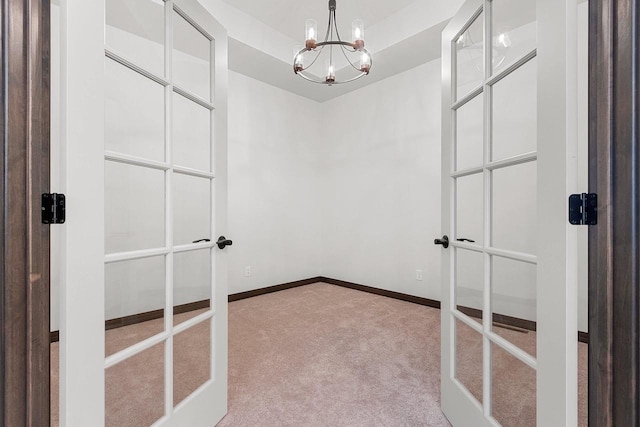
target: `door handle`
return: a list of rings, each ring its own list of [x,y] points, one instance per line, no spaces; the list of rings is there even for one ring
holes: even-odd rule
[[[210,239],[206,238],[202,239],[201,239],[193,241],[192,243],[211,242],[210,241]]]
[[[227,239],[225,236],[220,236],[217,241],[216,243],[219,248],[219,249],[223,249],[227,246],[231,246],[233,244],[232,240]]]
[[[464,242],[475,243],[475,240],[470,239],[466,238],[457,238],[459,239],[455,239],[459,242]]]
[[[443,239],[435,239],[434,242],[435,245],[442,245],[446,250],[449,246],[449,239],[447,235],[445,235],[441,238]]]

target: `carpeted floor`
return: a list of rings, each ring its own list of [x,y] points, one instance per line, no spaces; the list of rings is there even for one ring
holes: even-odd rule
[[[290,426],[449,426],[440,410],[440,310],[326,284],[319,283],[230,303],[229,308],[229,411],[218,427]],[[107,426],[147,426],[162,415],[162,348],[150,350],[128,365],[107,377]],[[535,426],[535,374],[521,362],[497,351],[494,363],[494,416],[505,426]],[[184,397],[206,378],[206,373],[191,369],[208,356],[194,347],[207,332],[195,330],[186,340],[180,358],[184,367],[176,380],[176,393]],[[460,368],[459,378],[474,395],[480,396],[482,385],[478,334],[469,328],[460,328],[459,335],[467,350],[458,361]],[[110,331],[110,346],[118,347],[158,326],[148,323]],[[580,426],[586,425],[586,345],[580,344]],[[530,351],[535,347],[535,334],[504,329],[499,332],[505,338]],[[57,395],[57,345],[53,344],[52,352],[52,389]],[[52,395],[53,418],[57,420],[57,396]],[[144,381],[131,381],[130,377],[139,379],[142,372]]]

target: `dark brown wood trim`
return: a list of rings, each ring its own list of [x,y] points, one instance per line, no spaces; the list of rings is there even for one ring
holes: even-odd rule
[[[640,297],[640,186],[639,95],[640,73],[639,60],[640,42],[638,36],[639,3],[633,0],[601,0],[590,2],[589,9],[589,191],[598,194],[598,225],[589,228],[589,325],[590,337],[589,360],[589,426],[638,426],[640,422],[640,343],[639,330]]]
[[[266,294],[280,291],[307,285],[323,281],[321,277],[317,277],[313,278],[307,279],[276,285],[244,292],[228,295],[228,301],[231,302],[249,298]]]
[[[378,295],[400,300],[417,304],[434,308],[440,309],[441,303],[438,301],[430,299],[382,289],[340,280],[323,277],[320,277],[318,281],[343,287],[353,289]]]
[[[536,322],[515,317],[493,313],[493,322],[497,324],[504,325],[529,331],[537,331],[537,326]],[[483,314],[482,310],[462,306],[458,306],[457,309],[468,316],[479,319],[483,319]]]
[[[49,75],[50,5],[48,0],[0,0],[0,7],[0,90],[2,101],[0,109],[0,133],[2,140],[0,151],[0,255],[0,391],[0,425],[16,427],[27,426],[48,426],[50,417],[49,366],[49,227],[41,224],[40,199],[42,193],[49,192],[49,162],[50,102]]]
[[[425,306],[440,309],[440,302],[435,300],[353,283],[324,277],[317,277],[263,288],[245,292],[229,295],[228,301],[231,302],[321,282],[400,300]],[[109,330],[162,318],[165,310],[161,309],[109,320],[105,322],[105,330]],[[527,331],[536,331],[536,322],[504,315],[494,314],[494,322],[499,325]],[[174,315],[207,308],[211,305],[209,300],[203,300],[174,307]],[[458,306],[459,310],[471,317],[482,319],[482,311],[468,307]],[[588,333],[578,331],[578,338],[580,342],[588,342]],[[49,340],[56,343],[59,339],[59,331],[51,331]]]
[[[537,326],[536,322],[515,317],[493,313],[493,322],[499,326],[519,329],[529,331],[537,331]],[[474,318],[481,319],[483,318],[482,311],[477,309],[462,306],[458,306],[458,310],[467,315]],[[578,331],[577,336],[578,342],[589,344],[589,333],[587,332]]]
[[[197,302],[188,303],[176,306],[174,306],[173,310],[173,314],[175,315],[203,309],[208,309],[210,306],[210,300],[195,301]]]
[[[155,310],[108,320],[105,323],[105,330],[110,330],[158,319],[163,318],[164,314],[164,309]],[[203,300],[174,306],[173,313],[175,315],[208,308],[210,307],[210,300]],[[52,331],[50,334],[50,342],[55,342],[59,341],[59,331]]]
[[[382,289],[331,278],[323,277],[317,277],[299,281],[267,287],[228,296],[231,302],[266,294],[307,285],[321,282],[378,295],[400,300],[425,306],[440,309],[441,305],[440,301]],[[536,322],[510,316],[498,314],[494,314],[494,322],[499,325],[529,331],[536,331]],[[481,310],[465,307],[459,307],[460,311],[471,317],[482,319],[482,314]],[[585,332],[577,332],[578,341],[585,343],[589,343],[589,334]]]

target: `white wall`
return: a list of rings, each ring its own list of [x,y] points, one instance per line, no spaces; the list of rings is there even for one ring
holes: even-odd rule
[[[230,72],[229,101],[229,233],[235,244],[230,248],[229,283],[229,294],[317,276],[321,273],[321,200],[318,196],[321,183],[319,161],[324,140],[319,136],[326,123],[321,119],[322,105],[234,72]],[[245,277],[246,266],[251,266],[251,277]]]
[[[323,104],[325,115],[324,149],[321,160],[323,172],[323,241],[322,272],[325,276],[423,297],[440,299],[440,247],[433,246],[433,239],[441,234],[440,211],[440,61],[436,60]],[[416,269],[422,270],[423,281],[416,280]]]

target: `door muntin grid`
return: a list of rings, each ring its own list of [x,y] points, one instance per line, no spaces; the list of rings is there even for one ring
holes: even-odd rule
[[[105,255],[105,264],[115,264],[161,257],[164,261],[164,331],[109,355],[105,359],[106,370],[160,343],[164,344],[164,380],[165,390],[164,417],[170,417],[174,409],[173,382],[173,340],[175,336],[209,321],[210,347],[209,380],[196,389],[200,390],[215,379],[214,360],[214,321],[213,300],[215,293],[215,255],[213,239],[215,232],[215,208],[214,133],[215,111],[214,103],[215,73],[215,38],[187,14],[172,0],[163,2],[163,36],[164,74],[159,76],[159,69],[144,63],[136,64],[131,51],[119,51],[115,45],[107,43],[105,47],[105,61],[112,61],[118,66],[134,72],[140,76],[163,87],[164,93],[164,158],[149,157],[111,150],[105,151],[105,161],[111,164],[120,164],[144,170],[155,170],[164,173],[164,246],[139,249],[126,252],[112,252]],[[202,253],[203,249],[209,252],[209,308],[204,312],[177,325],[173,323],[174,291],[174,254],[186,255],[193,253]],[[175,85],[172,81],[174,45],[174,23],[176,19],[182,19],[210,43],[208,95],[201,92],[195,93]],[[191,243],[182,241],[178,246],[174,240],[175,225],[174,204],[175,195],[174,181],[177,176],[208,183],[208,194],[203,194],[209,206],[203,220],[208,226],[208,242]],[[209,159],[194,166],[188,162],[174,163],[173,108],[174,98],[179,96],[185,102],[191,102],[198,108],[207,112],[207,123],[209,143],[208,152]],[[178,404],[177,408],[187,403],[188,398]],[[198,236],[193,238],[194,242],[204,237]],[[156,6],[160,1],[150,0]]]
[[[504,249],[493,245],[493,188],[494,172],[537,162],[537,151],[529,151],[496,160],[492,160],[493,92],[494,85],[531,63],[536,57],[535,47],[509,62],[495,68],[495,51],[492,47],[494,36],[492,32],[492,0],[486,0],[451,41],[451,103],[450,107],[451,121],[451,155],[449,168],[450,234],[453,238],[450,260],[450,311],[451,315],[450,350],[452,365],[451,380],[466,391],[467,396],[483,407],[482,411],[490,422],[497,424],[497,420],[492,417],[491,346],[497,346],[535,371],[537,364],[536,358],[493,331],[493,304],[492,285],[494,259],[510,260],[533,266],[537,266],[537,258],[534,254]],[[483,398],[480,404],[457,378],[455,322],[460,322],[483,336]],[[483,51],[481,68],[485,71],[482,85],[466,90],[458,96],[457,74],[459,70],[457,48],[464,33],[481,19],[483,26]],[[458,238],[470,238],[458,234],[458,181],[480,175],[483,182],[483,206],[477,206],[476,213],[482,216],[483,235],[474,242],[458,242]],[[476,253],[484,257],[482,276],[478,278],[482,286],[481,306],[482,318],[481,323],[471,317],[468,311],[458,309],[459,298],[457,261],[461,253]],[[482,124],[482,163],[467,162],[459,169],[458,149],[458,113],[466,106],[479,100],[483,106]]]

